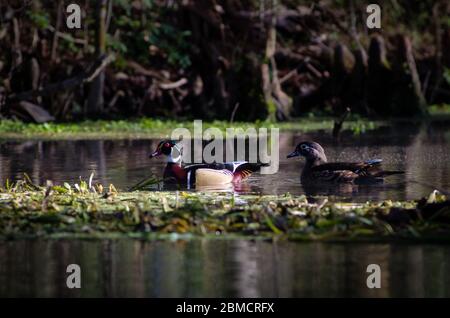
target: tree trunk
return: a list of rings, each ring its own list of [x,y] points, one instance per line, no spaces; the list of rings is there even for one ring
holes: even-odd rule
[[[103,99],[104,79],[104,73],[102,70],[93,80],[90,86],[89,93],[87,109],[87,115],[97,115],[101,113],[103,109],[103,105],[104,101]],[[105,53],[106,41],[106,26],[105,24],[107,8],[107,0],[99,0],[97,5],[97,14],[96,37],[96,58],[100,57]]]
[[[391,106],[392,98],[392,76],[393,76],[391,68],[387,60],[384,40],[379,34],[372,37],[369,48],[368,73],[367,84],[367,102],[370,110],[381,116],[389,116],[392,112]]]
[[[22,55],[20,39],[20,30],[19,21],[14,17],[12,21],[13,32],[14,36],[14,40],[12,49],[13,61],[13,66],[15,67],[19,66],[22,62]]]
[[[290,118],[292,107],[292,99],[282,91],[281,84],[278,77],[278,74],[274,56],[276,49],[276,31],[277,9],[277,0],[272,0],[272,11],[273,11],[271,20],[267,34],[266,46],[264,60],[261,67],[262,88],[267,111],[267,119],[270,121],[275,121],[276,119],[283,120]]]
[[[394,70],[395,86],[394,94],[392,102],[392,111],[393,115],[405,117],[416,116],[427,114],[427,104],[423,94],[420,81],[414,57],[412,45],[410,39],[404,35],[398,35],[398,46],[397,59]]]
[[[275,27],[276,23],[276,14],[273,12],[271,22],[269,28],[267,32],[267,36],[265,52],[264,60],[261,66],[262,86],[265,101],[267,109],[267,119],[270,121],[276,121],[276,106],[274,101],[272,97],[272,84],[270,70],[270,62],[275,52],[276,46],[276,31]],[[274,9],[276,5],[276,0],[271,1]]]
[[[57,18],[55,26],[55,30],[53,35],[51,51],[51,55],[50,60],[51,62],[55,62],[57,54],[58,40],[58,34],[60,30],[62,22],[63,6],[63,1],[59,0],[57,6]]]

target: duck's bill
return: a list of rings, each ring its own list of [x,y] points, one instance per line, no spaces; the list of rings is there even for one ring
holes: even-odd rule
[[[296,151],[294,151],[286,156],[288,157],[286,158],[291,158],[300,156],[300,153]]]
[[[161,155],[161,152],[157,151],[154,152],[149,155],[149,158],[153,158],[158,156]]]

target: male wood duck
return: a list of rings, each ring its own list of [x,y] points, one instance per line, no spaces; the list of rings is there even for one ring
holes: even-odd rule
[[[182,165],[182,149],[176,141],[172,140],[163,140],[158,145],[156,149],[149,157],[152,158],[162,155],[166,157],[167,164],[165,168],[163,177],[165,182],[170,183],[177,183],[189,187],[193,185],[202,186],[211,186],[222,185],[232,183],[238,183],[246,179],[254,172],[259,171],[264,164],[254,163],[250,163],[246,161],[241,161],[222,163],[203,163],[186,165]]]
[[[338,162],[328,163],[324,150],[321,145],[315,142],[306,141],[298,144],[294,151],[286,157],[289,158],[300,156],[305,157],[306,162],[301,175],[301,183],[308,184],[322,182],[347,183],[374,183],[383,181],[383,178],[390,175],[401,174],[405,171],[385,171],[381,169],[382,159],[374,159],[363,162]]]

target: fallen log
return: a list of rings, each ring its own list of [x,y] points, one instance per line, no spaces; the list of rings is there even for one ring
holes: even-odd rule
[[[46,110],[39,106],[26,101],[22,101],[16,104],[10,112],[23,119],[30,119],[37,123],[43,123],[55,120],[55,118],[51,115]]]

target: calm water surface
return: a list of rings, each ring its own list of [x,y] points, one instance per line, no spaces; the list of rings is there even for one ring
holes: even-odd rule
[[[334,297],[338,296],[387,297],[450,297],[450,247],[445,245],[367,244],[314,244],[283,242],[273,243],[242,240],[204,240],[144,242],[124,239],[88,241],[74,240],[54,241],[36,240],[0,242],[0,297],[13,296],[71,297],[84,296],[105,297],[109,296],[166,297],[216,297],[223,296],[246,297]],[[255,175],[235,191],[240,193],[293,194],[320,194],[331,195],[330,200],[362,201],[384,199],[402,200],[419,198],[428,195],[434,188],[450,193],[450,129],[448,124],[433,124],[422,126],[400,125],[393,128],[385,128],[358,136],[344,133],[339,143],[330,138],[329,133],[299,134],[282,134],[280,140],[280,171],[273,175]],[[162,159],[151,160],[147,157],[160,140],[20,141],[2,140],[0,144],[0,182],[4,183],[6,179],[19,179],[25,172],[38,184],[52,179],[55,183],[78,182],[80,175],[85,181],[94,170],[96,182],[112,183],[123,190],[152,174],[161,176],[165,164]],[[304,162],[298,159],[284,159],[299,141],[314,140],[323,145],[330,161],[356,161],[383,157],[385,169],[406,170],[406,175],[390,177],[383,185],[365,186],[346,186],[315,189],[303,188],[299,179]],[[82,270],[82,289],[68,290],[65,284],[67,264],[78,263]],[[366,287],[366,266],[371,263],[380,264],[382,271],[382,289],[371,290]]]
[[[450,192],[450,125],[434,123],[421,127],[402,125],[392,128],[385,128],[356,136],[348,133],[343,135],[339,143],[329,137],[329,133],[299,134],[280,134],[280,164],[278,173],[271,175],[254,174],[247,182],[239,186],[238,192],[247,193],[282,194],[288,192],[295,194],[316,194],[337,196],[339,200],[365,201],[372,199],[391,199],[395,200],[416,199],[429,194],[434,189]],[[73,183],[78,181],[80,176],[87,180],[91,172],[95,172],[95,181],[105,184],[112,183],[118,188],[124,190],[151,174],[162,176],[165,163],[162,158],[149,160],[148,155],[160,140],[83,140],[81,141],[1,141],[0,146],[0,181],[21,178],[25,172],[37,183],[42,183],[49,179],[59,184],[66,181]],[[383,158],[385,169],[402,170],[406,171],[405,175],[392,176],[382,185],[363,186],[333,185],[327,188],[322,187],[317,189],[304,188],[300,183],[300,175],[304,161],[298,158],[286,159],[286,155],[292,151],[297,143],[304,140],[315,140],[322,144],[330,161],[359,161],[374,158]]]
[[[57,296],[74,297],[283,297],[450,297],[450,248],[437,245],[342,244],[298,243],[271,243],[259,241],[231,240],[207,240],[144,242],[131,240],[99,241],[24,241],[0,243],[0,297],[53,297]],[[66,287],[66,266],[72,262],[81,266],[81,290],[71,290]],[[382,271],[380,290],[366,288],[367,265],[372,263],[379,264]]]

